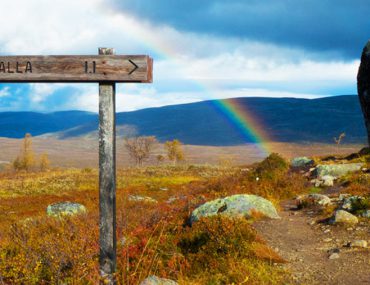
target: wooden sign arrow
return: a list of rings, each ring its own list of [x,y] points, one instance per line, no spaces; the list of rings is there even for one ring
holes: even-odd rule
[[[148,83],[152,82],[153,59],[145,55],[98,55],[96,56],[0,56],[0,82],[19,82],[94,82],[135,82]]]

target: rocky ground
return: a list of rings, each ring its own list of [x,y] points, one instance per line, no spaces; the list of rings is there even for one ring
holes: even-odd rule
[[[264,238],[287,262],[283,267],[291,273],[291,280],[287,280],[288,284],[360,284],[370,284],[370,249],[368,245],[370,241],[370,225],[369,218],[359,218],[357,223],[334,223],[328,219],[328,211],[326,207],[343,208],[343,201],[339,201],[339,193],[341,189],[334,186],[323,189],[323,194],[331,199],[331,205],[318,205],[319,200],[312,199],[302,210],[297,207],[297,200],[289,200],[281,203],[280,220],[262,220],[255,223],[255,227]]]
[[[281,220],[263,220],[254,225],[260,233],[268,242],[287,262],[284,267],[292,273],[292,284],[370,284],[370,248],[362,248],[348,247],[348,243],[358,240],[368,240],[370,232],[369,223],[361,222],[355,226],[337,226],[320,223],[320,215],[310,210],[295,211],[292,207],[292,201],[283,202],[281,213],[280,211]]]

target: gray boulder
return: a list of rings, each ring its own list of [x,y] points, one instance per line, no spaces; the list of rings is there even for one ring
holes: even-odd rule
[[[52,204],[48,206],[46,211],[48,216],[56,217],[67,216],[71,216],[84,213],[86,212],[86,208],[84,205],[77,203],[66,201],[67,202],[63,202]]]
[[[150,276],[141,282],[140,285],[178,285],[178,283],[172,280],[163,278],[160,278],[156,276],[152,275],[153,276]]]
[[[207,217],[217,215],[219,214],[231,217],[242,217],[251,218],[254,212],[259,213],[266,217],[274,219],[278,219],[280,218],[275,208],[271,202],[257,195],[240,194],[210,201],[200,206],[193,211],[190,218],[190,223],[197,221],[202,217]]]
[[[317,177],[322,177],[328,175],[336,177],[340,177],[345,175],[348,173],[357,171],[361,170],[361,169],[363,165],[362,163],[349,163],[345,164],[340,164],[322,165],[318,165],[315,170],[315,173]]]
[[[358,218],[350,213],[343,210],[337,210],[331,220],[331,223],[334,224],[340,223],[349,224],[357,224],[358,222]]]
[[[291,160],[291,166],[294,167],[302,167],[309,166],[314,164],[314,162],[313,160],[306,157],[296,157]]]

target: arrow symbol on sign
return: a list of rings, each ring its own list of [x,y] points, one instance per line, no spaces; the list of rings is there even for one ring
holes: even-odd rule
[[[140,67],[134,63],[130,58],[129,61],[134,67],[129,73],[129,75],[130,75]]]

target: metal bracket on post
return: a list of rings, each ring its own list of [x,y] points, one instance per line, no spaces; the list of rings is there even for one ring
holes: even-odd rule
[[[115,119],[115,103],[116,91],[114,82],[108,83],[99,83],[99,199],[100,221],[99,227],[100,233],[100,256],[99,260],[101,279],[101,284],[116,284],[115,271],[116,273],[116,148]],[[115,49],[107,48],[99,48],[99,55],[113,55]]]

